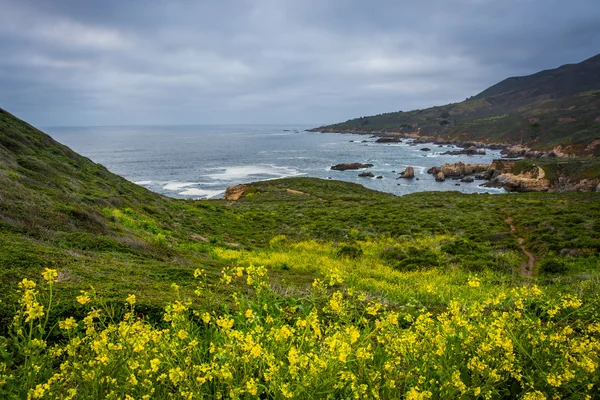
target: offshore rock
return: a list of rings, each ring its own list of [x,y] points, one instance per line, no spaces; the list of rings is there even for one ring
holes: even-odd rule
[[[398,136],[390,136],[388,137],[383,137],[379,138],[374,142],[379,143],[399,143],[401,142],[401,138]]]
[[[485,155],[486,151],[482,149],[477,149],[474,145],[469,147],[461,150],[449,151],[442,153],[444,155]]]
[[[358,175],[360,177],[372,177],[370,178],[374,177],[374,174],[371,172],[363,172]]]
[[[353,163],[342,163],[344,164],[339,164],[335,165],[330,168],[332,170],[340,171],[353,170],[362,169],[371,167],[375,166],[373,164]]]
[[[445,181],[445,174],[441,171],[439,172],[438,172],[435,178],[436,181],[441,182]]]
[[[400,173],[400,178],[404,178],[411,179],[415,177],[414,173],[414,169],[412,166],[408,166],[404,171]]]

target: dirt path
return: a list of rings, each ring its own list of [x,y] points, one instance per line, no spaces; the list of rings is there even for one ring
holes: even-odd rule
[[[288,188],[286,188],[287,192],[294,194],[309,195],[309,194],[304,192]]]
[[[508,217],[505,221],[510,227],[511,234],[516,238],[520,246],[522,251],[527,257],[527,261],[525,261],[521,264],[520,271],[522,275],[530,277],[533,274],[535,261],[536,261],[535,257],[532,253],[528,251],[524,245],[524,239],[516,236],[516,229],[514,225],[513,226],[513,221],[512,217]]]

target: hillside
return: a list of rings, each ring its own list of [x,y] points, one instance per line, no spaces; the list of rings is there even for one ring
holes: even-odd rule
[[[342,123],[315,128],[314,131],[372,133],[381,135],[396,133],[441,139],[523,145],[536,150],[549,151],[556,147],[559,153],[600,156],[600,54],[580,63],[566,65],[527,76],[509,78],[462,102],[424,109],[405,112],[401,111],[354,119]]]
[[[458,397],[524,398],[542,393],[566,397],[598,396],[600,359],[599,312],[600,193],[532,193],[513,195],[465,195],[457,192],[421,193],[398,197],[344,182],[306,178],[282,179],[251,184],[239,200],[186,201],[159,196],[117,176],[0,109],[0,398],[145,398],[322,398],[377,397],[381,398]]]

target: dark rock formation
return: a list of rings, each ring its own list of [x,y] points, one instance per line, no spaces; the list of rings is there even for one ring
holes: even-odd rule
[[[475,146],[471,146],[461,150],[448,151],[441,154],[446,155],[484,155],[486,154],[485,150],[481,149],[477,149]]]
[[[401,138],[398,136],[389,136],[387,137],[381,137],[379,138],[374,142],[379,143],[399,143],[401,142]]]
[[[360,177],[372,177],[370,178],[374,177],[374,174],[372,172],[366,171],[368,172],[363,172],[358,175]]]
[[[338,164],[331,167],[331,170],[341,171],[352,170],[362,169],[366,168],[373,167],[373,164],[371,164],[365,163],[367,164],[359,163],[345,163],[341,164]]]
[[[423,152],[427,151],[431,151],[431,149],[429,148],[421,148],[420,151],[425,151]]]

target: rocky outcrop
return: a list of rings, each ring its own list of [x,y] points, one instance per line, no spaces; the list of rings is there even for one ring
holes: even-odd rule
[[[240,199],[246,192],[249,187],[248,185],[240,184],[238,185],[232,186],[227,188],[225,192],[224,197],[226,200],[233,200],[235,201]]]
[[[445,177],[463,177],[469,175],[485,172],[489,169],[490,165],[486,164],[467,164],[460,162],[453,164],[446,164],[440,167],[433,167],[428,169],[427,173],[435,175],[439,174],[442,171]]]
[[[334,165],[329,169],[339,171],[354,170],[362,169],[372,167],[375,165],[366,163],[367,164],[359,163],[342,163],[344,164],[340,164]]]
[[[430,150],[432,149],[428,148],[424,147],[426,148],[422,148],[419,150],[425,152],[432,151]]]
[[[400,173],[400,178],[404,178],[411,179],[415,177],[414,170],[415,169],[411,166],[407,166],[407,167],[404,171]]]
[[[519,145],[512,146],[508,146],[504,148],[501,152],[502,156],[508,158],[538,158],[552,156],[556,155],[552,152],[547,152],[532,150],[527,147]]]
[[[517,175],[510,173],[504,173],[499,175],[484,185],[487,187],[501,187],[510,192],[546,192],[550,190],[550,181],[545,178],[545,173],[543,169],[539,167],[533,167],[530,171],[524,172]]]
[[[370,178],[374,177],[374,174],[371,172],[363,172],[358,175],[360,177],[372,177]]]
[[[483,149],[479,149],[474,146],[470,146],[461,150],[449,151],[442,153],[444,155],[485,155],[486,151]]]
[[[435,180],[439,182],[444,182],[446,177],[445,178],[445,174],[441,171],[436,174]]]
[[[590,179],[583,179],[579,181],[574,182],[566,177],[560,176],[556,184],[551,187],[550,191],[563,192],[600,192],[600,178]]]
[[[390,136],[388,137],[383,137],[379,138],[374,142],[379,143],[398,143],[402,142],[401,138],[398,136]]]

